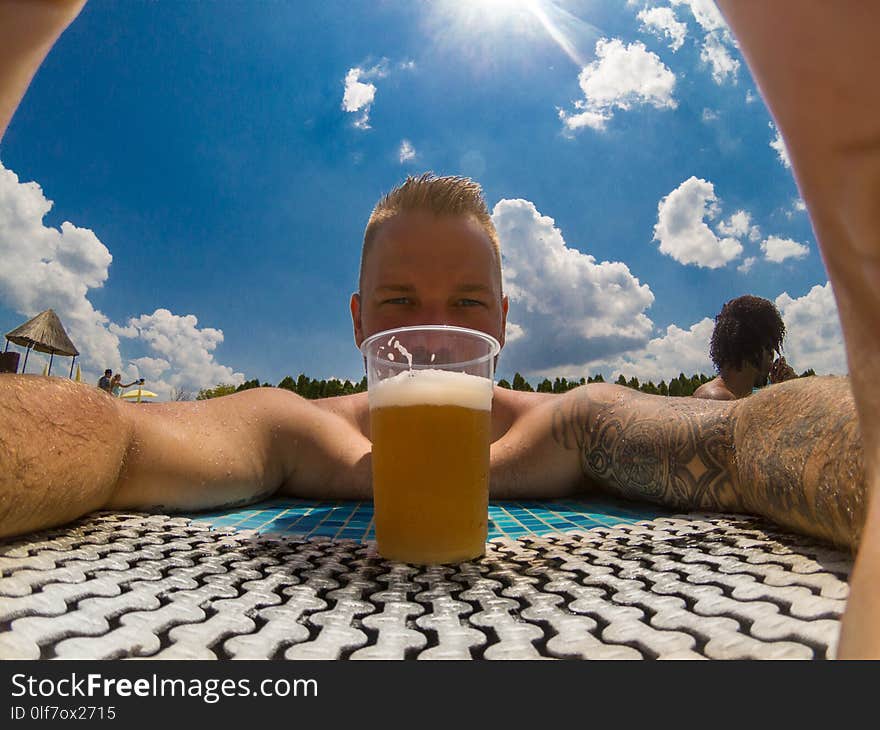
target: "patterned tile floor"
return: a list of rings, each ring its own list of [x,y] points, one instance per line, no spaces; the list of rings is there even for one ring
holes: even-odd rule
[[[291,499],[277,499],[240,509],[215,513],[204,513],[189,515],[193,520],[213,527],[252,531],[257,534],[309,537],[319,536],[334,539],[350,539],[366,542],[374,539],[372,503],[366,502],[321,502]],[[542,536],[567,533],[572,530],[626,524],[673,514],[660,507],[605,498],[577,499],[534,502],[493,502],[489,509],[489,539],[504,537],[517,538],[529,535]]]
[[[781,533],[759,520],[732,515],[681,515],[542,536],[495,537],[482,558],[455,565],[415,566],[383,560],[370,545],[318,536],[303,538],[221,529],[180,517],[103,512],[60,528],[0,542],[0,659],[114,659],[131,657],[169,659],[620,659],[822,659],[834,656],[840,619],[847,595],[851,556],[802,537]]]

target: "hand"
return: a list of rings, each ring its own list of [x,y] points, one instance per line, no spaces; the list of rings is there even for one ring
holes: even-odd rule
[[[784,357],[779,357],[772,364],[769,374],[770,384],[780,383],[798,377],[796,373],[790,365],[788,365]]]

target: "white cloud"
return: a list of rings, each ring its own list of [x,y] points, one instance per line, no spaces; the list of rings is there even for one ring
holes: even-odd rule
[[[658,203],[658,220],[654,230],[654,239],[660,243],[659,250],[682,264],[693,264],[706,268],[720,268],[739,256],[743,249],[739,241],[729,236],[720,239],[703,220],[707,217],[713,219],[719,214],[719,205],[712,183],[692,176]]]
[[[687,32],[687,25],[677,20],[673,9],[669,7],[645,8],[636,15],[645,29],[659,36],[664,36],[670,40],[670,47],[674,53],[683,45]]]
[[[137,338],[148,344],[151,351],[162,356],[161,358],[144,358],[132,362],[145,372],[164,374],[168,368],[172,370],[156,385],[163,388],[180,387],[188,389],[197,389],[223,383],[239,384],[245,380],[244,375],[216,362],[212,353],[223,340],[223,331],[212,328],[199,328],[197,318],[193,315],[176,316],[167,309],[159,308],[152,314],[129,318],[126,329],[120,328],[119,333],[137,332]],[[163,362],[166,368],[160,369]]]
[[[560,108],[558,111],[559,118],[564,122],[566,128],[570,131],[575,131],[587,127],[600,131],[605,129],[607,121],[611,118],[611,114],[602,112],[592,111],[585,111],[575,114],[570,115]]]
[[[737,271],[745,274],[749,272],[752,268],[756,261],[756,257],[748,257],[743,260],[741,265],[737,267]]]
[[[398,153],[399,161],[401,164],[412,160],[416,157],[416,151],[409,140],[403,138]]]
[[[800,259],[806,257],[809,252],[809,247],[790,239],[785,239],[774,236],[770,236],[765,241],[761,243],[761,249],[764,253],[766,260],[776,263],[780,263],[790,258]]]
[[[786,325],[785,358],[799,373],[811,367],[819,374],[846,374],[848,370],[844,342],[835,301],[830,283],[816,285],[804,296],[794,299],[786,292],[778,296],[775,301]]]
[[[45,226],[43,220],[53,206],[36,182],[21,183],[16,174],[0,164],[0,300],[8,307],[28,318],[49,307],[54,309],[81,355],[83,366],[91,365],[96,371],[105,367],[120,368],[121,360],[118,350],[118,338],[107,329],[109,318],[94,307],[87,297],[89,290],[102,287],[107,279],[112,258],[110,252],[91,230],[64,221],[59,229]]]
[[[85,382],[95,382],[98,373],[108,367],[131,378],[141,373],[150,379],[150,387],[163,395],[170,385],[214,385],[220,375],[232,381],[242,375],[214,362],[211,352],[223,338],[222,331],[213,329],[197,330],[195,317],[178,317],[165,310],[131,319],[126,326],[117,325],[92,305],[88,298],[89,291],[103,286],[108,279],[112,254],[92,231],[64,221],[59,229],[44,226],[43,219],[53,206],[36,182],[21,183],[17,175],[0,164],[0,276],[0,302],[27,318],[50,307],[55,310],[79,352]],[[139,357],[129,360],[126,368],[120,349],[120,337],[137,341],[162,357]],[[161,320],[184,322],[178,328],[182,334],[175,339]],[[166,381],[153,381],[161,375]],[[67,372],[63,367],[55,372]]]
[[[695,19],[702,29],[707,32],[722,31],[729,33],[728,27],[721,13],[713,0],[670,0],[673,6],[685,5],[689,7]]]
[[[786,216],[789,220],[793,219],[797,215],[807,211],[806,203],[801,197],[795,197],[792,202],[792,207],[784,212]]]
[[[754,94],[751,89],[747,90],[745,100],[747,104],[751,104],[757,101],[758,99],[757,95]]]
[[[522,338],[525,334],[523,327],[507,319],[505,330],[505,344],[508,345],[517,340]]]
[[[759,240],[761,236],[760,228],[756,225],[752,224],[751,216],[746,210],[738,210],[726,219],[720,222],[717,226],[718,233],[724,236],[729,236],[740,238],[748,237],[750,241],[755,242]]]
[[[135,369],[137,376],[142,376],[151,381],[158,381],[169,368],[170,364],[168,360],[161,358],[146,357],[132,359],[130,363]],[[131,329],[137,332],[136,328],[132,327]]]
[[[775,135],[774,139],[768,144],[776,151],[780,161],[786,168],[791,168],[791,164],[789,154],[784,140],[780,132],[773,122],[768,122],[769,126]]]
[[[735,48],[737,44],[714,0],[671,0],[673,6],[685,5],[689,8],[694,18],[704,33],[700,59],[711,68],[713,80],[719,85],[727,81],[736,84],[740,61],[731,55],[731,48]],[[747,101],[751,101],[748,95],[752,92],[747,92]]]
[[[668,381],[682,372],[689,376],[695,373],[712,374],[714,369],[708,354],[714,323],[711,318],[704,318],[687,329],[683,329],[673,324],[668,326],[662,336],[650,339],[646,344],[617,357],[594,360],[571,366],[550,368],[532,373],[533,377],[563,377],[574,380],[601,372],[607,380],[616,380],[621,373],[628,379],[634,376],[642,382],[653,381],[656,385],[662,380]]]
[[[668,326],[662,336],[650,339],[647,344],[616,357],[595,359],[569,367],[549,367],[532,374],[537,377],[563,377],[575,379],[600,372],[608,379],[616,379],[621,373],[627,378],[635,376],[642,382],[669,380],[682,372],[689,376],[695,373],[713,374],[714,368],[709,357],[709,349],[714,323],[712,318],[706,317],[685,329],[672,324]],[[814,286],[805,296],[795,299],[785,292],[774,300],[786,325],[787,334],[784,343],[786,359],[798,373],[813,367],[817,374],[847,374],[847,367],[844,343],[836,306],[830,284]]]
[[[560,109],[558,113],[567,130],[572,131],[585,127],[602,130],[613,115],[615,109],[628,110],[638,104],[646,104],[658,109],[675,109],[677,104],[673,96],[675,76],[662,62],[656,54],[648,51],[642,43],[636,42],[625,46],[619,39],[603,39],[598,40],[596,47],[596,60],[582,69],[579,75],[579,84],[585,98],[574,103],[577,113],[569,114]]]
[[[701,60],[711,67],[713,80],[720,85],[729,80],[735,84],[737,80],[737,75],[740,65],[739,60],[733,58],[728,49],[717,34],[712,33],[705,37],[701,52]]]
[[[568,246],[552,218],[541,215],[530,201],[504,199],[495,206],[492,216],[500,238],[504,261],[505,289],[512,301],[508,331],[518,335],[506,345],[503,358],[506,367],[525,373],[603,358],[608,358],[646,344],[652,331],[652,323],[644,311],[653,304],[654,296],[649,287],[639,282],[622,262],[596,262],[595,258]]]
[[[369,116],[370,108],[375,98],[376,88],[375,84],[360,81],[363,70],[355,66],[347,72],[344,83],[345,90],[341,107],[347,112],[354,113],[361,112],[354,123],[355,127],[362,129],[370,129]]]
[[[719,113],[716,111],[708,108],[704,108],[701,117],[702,121],[706,123],[718,120],[719,118]]]
[[[378,63],[371,67],[367,68],[356,66],[349,69],[344,80],[344,93],[342,103],[342,109],[347,112],[358,114],[353,124],[360,129],[370,129],[369,114],[377,92],[377,87],[370,80],[386,78],[390,72],[390,66],[387,58],[382,58]],[[412,69],[415,65],[413,61],[406,61],[399,64],[399,68],[406,70]]]
[[[705,318],[685,330],[673,324],[668,326],[664,335],[650,340],[645,348],[628,354],[606,365],[614,379],[622,373],[627,379],[634,376],[642,382],[652,381],[656,384],[663,380],[668,381],[682,372],[689,376],[695,373],[711,374],[715,371],[709,356],[709,345],[715,322],[709,318]]]

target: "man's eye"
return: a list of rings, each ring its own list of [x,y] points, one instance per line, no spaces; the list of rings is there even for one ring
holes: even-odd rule
[[[384,300],[382,304],[408,304],[412,301],[407,297],[395,297],[397,298],[392,298]]]
[[[486,306],[482,301],[473,299],[464,298],[459,300],[458,302],[460,306],[468,307],[481,306]]]

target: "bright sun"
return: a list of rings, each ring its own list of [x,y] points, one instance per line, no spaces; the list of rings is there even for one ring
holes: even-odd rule
[[[463,53],[470,56],[479,55],[485,60],[486,55],[496,53],[501,48],[549,39],[579,67],[585,66],[572,38],[585,27],[593,28],[561,8],[559,0],[439,0],[432,4],[432,34],[435,40],[444,45],[455,45]]]

